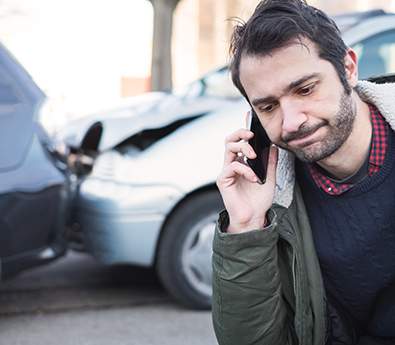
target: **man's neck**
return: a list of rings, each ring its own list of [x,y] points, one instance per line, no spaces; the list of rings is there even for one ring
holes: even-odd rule
[[[339,179],[343,179],[356,173],[364,163],[369,152],[372,134],[372,127],[369,106],[361,100],[357,93],[353,92],[353,97],[356,108],[356,115],[352,131],[345,143],[332,155],[316,163],[333,176],[337,177]]]

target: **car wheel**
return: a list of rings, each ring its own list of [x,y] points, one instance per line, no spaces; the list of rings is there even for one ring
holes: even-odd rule
[[[197,309],[207,309],[211,307],[212,287],[212,268],[211,264],[212,248],[212,242],[214,234],[215,226],[219,211],[224,208],[220,194],[216,191],[202,193],[192,197],[184,202],[171,217],[165,227],[159,246],[156,268],[163,284],[170,294],[185,306]]]

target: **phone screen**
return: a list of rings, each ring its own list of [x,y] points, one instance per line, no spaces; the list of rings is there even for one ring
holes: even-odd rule
[[[249,123],[248,128],[254,133],[254,137],[248,141],[250,145],[251,145],[255,152],[257,156],[255,159],[246,159],[246,163],[250,166],[262,184],[266,182],[267,169],[268,165],[269,153],[271,144],[270,140],[260,122],[254,110],[251,110],[249,117]]]

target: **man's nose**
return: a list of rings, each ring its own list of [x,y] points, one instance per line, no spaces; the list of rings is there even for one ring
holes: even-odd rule
[[[303,109],[299,103],[285,100],[280,105],[282,113],[282,131],[283,137],[290,133],[294,133],[298,131],[302,124],[307,121],[307,117]]]

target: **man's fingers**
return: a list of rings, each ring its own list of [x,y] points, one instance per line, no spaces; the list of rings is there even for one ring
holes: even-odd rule
[[[237,156],[240,152],[250,158],[251,155],[250,150],[245,148],[243,152],[242,146],[249,145],[247,141],[252,138],[254,134],[250,131],[246,129],[241,128],[228,136],[225,141],[224,167],[237,159]],[[251,157],[252,159],[256,157]]]
[[[256,158],[256,154],[251,146],[246,142],[240,141],[242,142],[236,142],[238,143],[231,142],[226,145],[225,152],[224,164],[225,166],[231,163],[236,159],[238,154],[240,153],[248,158],[252,159]]]
[[[226,183],[226,180],[236,178],[237,176],[241,176],[251,182],[256,182],[258,181],[257,177],[250,167],[246,165],[236,161],[234,161],[226,167],[223,171],[218,180],[218,184],[225,183]]]
[[[253,137],[253,133],[246,129],[242,128],[234,132],[227,137],[226,136],[225,144],[227,144],[233,142],[238,142],[242,140],[243,140],[247,141]]]

